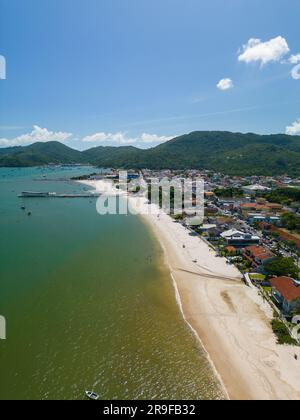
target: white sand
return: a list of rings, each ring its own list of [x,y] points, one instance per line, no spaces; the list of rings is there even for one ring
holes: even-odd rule
[[[210,361],[218,373],[230,399],[269,400],[288,399],[300,399],[300,347],[278,346],[270,325],[272,311],[255,290],[247,287],[241,280],[241,275],[236,268],[227,264],[225,259],[216,257],[215,253],[199,238],[191,235],[187,229],[172,220],[169,216],[160,212],[158,214],[143,216],[158,238],[165,253],[167,263],[176,284],[176,288],[185,320],[198,336],[208,353]],[[107,195],[117,193],[111,184],[101,181],[86,181],[85,184],[95,188],[100,192],[106,191]],[[129,203],[134,208],[143,208],[145,213],[149,207],[144,198],[129,196]],[[298,357],[298,361],[293,357],[296,353]]]

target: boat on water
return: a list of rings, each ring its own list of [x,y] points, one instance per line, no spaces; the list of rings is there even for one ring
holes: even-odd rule
[[[96,401],[100,399],[100,396],[97,394],[91,391],[86,391],[85,393],[86,397],[90,399],[91,400],[92,400]]]

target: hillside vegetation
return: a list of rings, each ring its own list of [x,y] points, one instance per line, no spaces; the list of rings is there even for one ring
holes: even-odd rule
[[[57,142],[41,143],[36,143],[30,146],[14,148],[0,149],[0,166],[35,166],[53,164],[87,163],[102,167],[165,169],[207,169],[221,172],[231,175],[276,175],[287,174],[294,176],[300,176],[300,136],[289,136],[281,134],[264,136],[253,134],[246,134],[226,132],[202,132],[198,131],[178,137],[161,145],[147,150],[143,150],[133,147],[96,147],[83,152],[79,152]]]

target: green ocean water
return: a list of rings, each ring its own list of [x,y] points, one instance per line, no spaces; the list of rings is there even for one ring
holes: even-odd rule
[[[87,187],[62,179],[79,174],[91,172],[91,168],[23,169],[0,169],[0,315],[5,316],[7,323],[7,341],[0,340],[0,399],[83,399],[85,389],[94,390],[104,399],[221,399],[221,391],[203,351],[183,320],[175,298],[174,288],[168,272],[164,266],[162,253],[158,244],[146,225],[136,216],[98,216],[94,199],[21,199],[16,196],[24,190],[67,192],[81,192]]]

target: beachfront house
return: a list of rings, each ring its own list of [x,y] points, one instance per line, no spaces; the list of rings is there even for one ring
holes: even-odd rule
[[[199,229],[204,236],[212,238],[217,238],[220,232],[218,229],[216,224],[208,224],[208,223],[200,226]]]
[[[299,305],[300,295],[300,282],[288,277],[278,277],[271,279],[272,293],[274,298],[282,309],[284,313],[288,315],[293,313]]]
[[[249,233],[242,232],[235,229],[231,229],[222,233],[221,234],[220,236],[226,241],[228,245],[232,245],[238,247],[245,247],[251,245],[259,244],[261,239],[257,236],[253,235]]]
[[[276,258],[274,254],[266,248],[265,248],[261,246],[250,246],[245,249],[244,256],[243,254],[244,258],[251,262],[252,267],[258,271],[264,272],[264,266]]]

